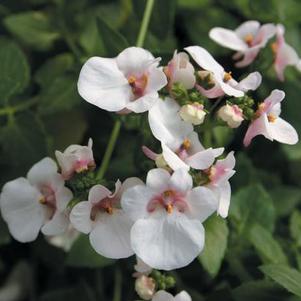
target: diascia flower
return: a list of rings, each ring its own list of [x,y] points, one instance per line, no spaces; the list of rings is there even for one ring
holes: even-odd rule
[[[167,75],[168,81],[168,87],[171,88],[174,83],[181,83],[186,89],[190,89],[194,87],[196,81],[195,77],[194,72],[195,71],[193,66],[190,62],[189,60],[189,56],[184,52],[177,53],[177,51],[175,51],[172,59],[164,69],[165,74]]]
[[[124,50],[115,58],[92,57],[83,66],[79,76],[78,85],[79,94],[87,101],[107,111],[117,112],[122,110],[131,111],[138,113],[144,112],[150,109],[158,99],[158,91],[167,84],[167,80],[162,68],[158,67],[159,58],[155,59],[150,52],[142,48],[134,47],[129,47]]]
[[[217,209],[217,201],[214,195],[208,188],[202,187],[193,188],[192,178],[185,169],[178,169],[171,175],[165,169],[158,169],[149,170],[146,181],[146,185],[138,185],[127,190],[122,196],[121,205],[125,212],[134,222],[131,232],[131,244],[133,249],[137,256],[150,266],[157,269],[170,270],[182,267],[188,265],[202,250],[204,246],[204,229],[201,223]]]
[[[62,174],[65,179],[69,179],[75,172],[79,173],[95,167],[95,163],[93,155],[92,147],[93,143],[92,139],[90,138],[87,146],[75,145],[71,145],[65,149],[63,153],[59,151],[55,151],[56,158],[61,169]]]
[[[225,94],[231,96],[238,97],[242,97],[244,93],[250,90],[256,90],[261,83],[262,78],[259,72],[255,72],[251,73],[245,78],[238,83],[232,76],[231,72],[226,72],[222,66],[215,60],[207,50],[201,47],[197,46],[191,46],[184,49],[192,56],[192,57],[200,67],[209,72],[210,76],[210,81],[214,82],[214,86],[210,89],[206,89],[199,84],[196,85],[196,88],[204,95],[208,98],[216,98],[224,95]]]
[[[51,158],[45,158],[34,165],[29,171],[26,178],[18,178],[5,184],[1,193],[0,203],[3,219],[7,222],[10,232],[15,239],[21,242],[29,242],[36,239],[40,230],[44,235],[57,235],[63,233],[67,228],[69,223],[68,214],[66,209],[68,202],[73,198],[72,193],[68,188],[64,187],[64,181],[61,175],[57,173],[57,165]]]
[[[225,159],[219,160],[209,169],[206,171],[209,178],[209,182],[206,186],[215,194],[218,200],[218,204],[217,213],[224,218],[227,218],[229,209],[231,196],[231,188],[229,180],[235,173],[234,167],[235,165],[235,160],[234,153],[232,150]]]
[[[277,76],[279,80],[284,81],[284,71],[287,66],[295,66],[300,72],[301,70],[301,60],[298,55],[294,48],[293,48],[285,42],[284,36],[285,30],[284,26],[280,24],[277,25],[277,30],[276,34],[277,38],[275,43],[272,44],[272,48],[275,54],[275,57],[274,66]]]
[[[81,202],[74,206],[70,214],[70,220],[75,229],[81,232],[89,235],[91,245],[99,254],[106,257],[115,259],[128,257],[134,254],[130,245],[130,230],[133,222],[128,218],[120,207],[120,199],[125,190],[136,185],[141,185],[142,181],[137,178],[129,178],[122,183],[118,180],[115,185],[115,192],[113,193],[105,187],[101,185],[96,185],[91,188],[89,192],[88,201]]]
[[[231,128],[235,128],[239,127],[244,119],[243,116],[243,112],[241,108],[240,108],[236,105],[232,105],[226,104],[219,109],[217,114],[219,118],[220,118],[227,123],[227,125]]]
[[[178,294],[174,297],[169,293],[165,291],[161,290],[156,293],[152,299],[152,301],[192,301],[192,300],[189,294],[185,291],[183,291]]]
[[[271,141],[275,140],[282,143],[291,144],[296,144],[298,141],[298,135],[295,129],[288,123],[281,118],[279,116],[281,112],[281,102],[285,96],[284,92],[276,89],[271,92],[270,96],[265,99],[263,103],[260,104],[257,111],[255,115],[255,119],[250,124],[244,139],[244,145],[247,146],[249,145],[254,137],[258,135],[262,135]]]
[[[165,100],[161,100],[149,111],[149,123],[153,134],[161,143],[162,151],[162,155],[165,161],[171,169],[175,170],[179,168],[184,168],[188,170],[191,167],[197,169],[206,169],[212,165],[216,157],[222,154],[223,148],[212,149],[212,148],[205,149],[200,142],[197,133],[193,131],[192,125],[182,120],[179,115],[180,106],[175,101],[170,98],[165,98]],[[154,159],[150,156],[151,159]]]
[[[247,66],[253,62],[262,48],[264,48],[269,40],[275,35],[276,28],[274,24],[266,24],[262,25],[257,21],[248,21],[243,23],[237,28],[233,31],[225,28],[218,27],[211,29],[209,35],[212,40],[224,47],[237,51],[238,52],[234,55],[234,59],[242,59],[238,62],[236,64],[237,67],[243,67]]]

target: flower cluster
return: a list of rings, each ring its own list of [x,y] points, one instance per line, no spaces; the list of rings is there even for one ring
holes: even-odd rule
[[[4,185],[0,201],[1,212],[14,238],[22,242],[29,242],[36,239],[40,230],[45,235],[53,238],[72,232],[72,237],[78,232],[89,235],[91,246],[102,256],[115,259],[126,258],[135,254],[143,261],[144,267],[137,267],[136,290],[143,299],[187,301],[192,300],[187,293],[183,292],[174,297],[162,290],[155,293],[154,279],[148,276],[152,268],[167,271],[186,266],[198,256],[204,248],[205,234],[203,223],[213,212],[226,219],[230,207],[231,191],[229,180],[235,173],[235,159],[233,150],[225,154],[224,147],[215,148],[211,145],[201,143],[200,137],[211,131],[213,126],[222,123],[231,128],[237,128],[243,123],[249,123],[243,142],[247,147],[255,136],[262,135],[268,139],[290,144],[298,143],[298,135],[291,125],[279,117],[281,111],[280,104],[285,96],[285,92],[275,89],[263,102],[254,100],[250,93],[258,88],[263,79],[259,72],[250,73],[241,80],[235,80],[231,72],[219,64],[207,50],[199,46],[185,47],[185,52],[175,52],[166,66],[159,66],[161,58],[156,58],[147,50],[137,47],[130,47],[124,50],[115,58],[92,57],[82,67],[78,82],[78,93],[87,101],[102,109],[119,114],[148,112],[148,122],[152,134],[160,143],[160,151],[141,145],[144,155],[154,162],[154,168],[148,171],[145,182],[135,176],[122,181],[116,180],[114,192],[102,181],[96,177],[91,138],[87,146],[71,145],[63,152],[55,151],[59,168],[54,160],[46,157],[32,167],[25,178],[19,178]],[[285,43],[283,26],[270,24],[261,25],[255,21],[248,21],[234,31],[221,28],[211,29],[210,37],[221,45],[237,51],[235,58],[242,58],[236,65],[240,67],[247,66],[256,58],[259,52],[275,34],[277,39],[273,47],[275,54],[275,68],[279,78],[283,80],[283,71],[286,65],[294,65],[300,69],[300,60],[293,49]]]

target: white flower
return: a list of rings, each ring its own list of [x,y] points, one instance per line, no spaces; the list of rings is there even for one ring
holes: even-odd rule
[[[300,72],[301,70],[301,60],[296,51],[296,50],[286,43],[284,37],[285,29],[283,25],[279,24],[277,26],[277,33],[276,31],[277,38],[276,42],[272,44],[272,48],[275,54],[275,59],[274,66],[277,76],[279,80],[284,81],[284,71],[287,66],[295,66]]]
[[[258,54],[261,49],[265,47],[268,41],[275,35],[276,29],[275,24],[266,24],[262,25],[257,21],[248,21],[241,24],[235,31],[219,27],[211,29],[209,35],[212,40],[221,45],[225,47],[233,50],[238,51],[234,56],[235,59],[239,59],[243,56],[242,60],[236,63],[236,67],[244,67],[250,64],[254,61]]]
[[[206,113],[204,110],[204,106],[196,102],[195,103],[189,104],[182,106],[179,113],[181,117],[184,121],[192,123],[194,125],[199,125],[203,123],[205,118]]]
[[[235,160],[234,153],[232,150],[225,159],[219,160],[208,170],[208,174],[210,182],[206,185],[216,196],[219,202],[217,212],[220,215],[224,218],[227,218],[229,209],[231,196],[231,188],[229,180],[235,173],[234,167],[235,165]]]
[[[148,172],[146,181],[146,185],[138,185],[127,190],[122,196],[121,205],[125,212],[134,222],[131,232],[131,245],[136,255],[140,258],[148,265],[156,269],[171,270],[188,265],[202,251],[204,244],[204,229],[202,225],[203,221],[217,209],[217,201],[214,195],[208,188],[202,187],[193,188],[192,178],[186,170],[182,169],[178,169],[171,176],[165,169],[153,169]]]
[[[196,86],[199,91],[208,98],[216,98],[224,95],[225,94],[231,96],[237,97],[241,97],[249,90],[256,90],[260,84],[262,79],[260,73],[256,72],[251,73],[245,78],[239,82],[233,79],[231,72],[225,72],[224,68],[215,60],[207,50],[201,47],[197,46],[191,46],[184,49],[192,56],[192,57],[200,67],[207,71],[211,72],[211,80],[214,80],[215,86],[209,89],[205,89],[202,86],[197,84]]]
[[[244,141],[244,145],[247,146],[249,145],[254,137],[258,135],[262,135],[266,138],[272,141],[275,140],[282,143],[289,144],[296,144],[298,141],[298,135],[295,129],[288,123],[281,118],[279,116],[281,112],[281,106],[280,102],[284,99],[285,95],[283,91],[275,89],[271,92],[270,96],[265,99],[263,103],[260,104],[258,109],[256,113],[256,117],[250,124],[245,136]]]
[[[167,80],[162,68],[158,68],[158,61],[161,59],[155,59],[151,53],[143,48],[133,47],[129,47],[124,50],[115,58],[92,57],[85,63],[81,70],[78,82],[78,90],[80,95],[87,101],[97,106],[102,109],[109,111],[116,112],[126,109],[138,113],[144,112],[148,110],[155,104],[158,99],[158,91],[167,84]]]
[[[151,300],[155,292],[156,284],[153,278],[142,275],[135,280],[135,289],[140,298],[141,298],[144,300]]]
[[[243,111],[236,105],[232,105],[226,104],[220,108],[217,114],[219,118],[220,118],[227,123],[230,128],[235,128],[239,127],[244,119],[243,116]]]
[[[128,257],[134,254],[130,245],[130,231],[132,224],[131,220],[126,216],[124,212],[120,207],[120,199],[122,194],[130,187],[137,185],[141,185],[142,181],[137,178],[128,178],[122,185],[120,181],[115,182],[115,192],[111,193],[107,188],[101,185],[96,185],[91,188],[89,192],[88,201],[83,201],[74,206],[70,214],[70,220],[75,229],[81,232],[89,235],[91,245],[99,254],[106,257],[115,259]]]
[[[68,188],[64,187],[64,181],[61,175],[57,173],[57,165],[51,158],[45,158],[34,165],[29,171],[26,178],[18,178],[5,184],[2,191],[0,202],[1,210],[3,218],[7,222],[10,232],[15,239],[21,242],[29,242],[36,239],[40,230],[44,235],[57,235],[63,233],[66,229],[69,223],[68,218],[68,213],[66,209],[68,202],[73,198],[72,193]]]
[[[95,167],[95,163],[93,155],[92,147],[93,143],[91,137],[88,142],[88,146],[75,145],[71,145],[65,149],[63,153],[59,151],[55,151],[56,158],[61,169],[62,174],[65,179],[69,179],[75,172],[79,173]]]
[[[137,258],[137,263],[134,267],[136,272],[138,272],[134,275],[145,275],[147,276],[152,272],[152,268],[148,265],[142,260],[138,257]]]
[[[195,77],[194,72],[195,71],[193,66],[189,61],[189,57],[186,53],[182,52],[178,53],[175,50],[173,57],[173,58],[164,69],[165,74],[167,75],[169,88],[171,88],[174,83],[181,83],[186,89],[190,89],[194,87],[196,81]]]
[[[185,291],[183,291],[178,294],[174,297],[169,293],[168,293],[165,291],[161,290],[156,293],[153,298],[152,301],[192,301],[192,300],[189,294]]]
[[[199,141],[197,133],[193,131],[192,125],[182,120],[181,119],[178,113],[180,109],[179,105],[175,101],[170,98],[165,98],[165,100],[160,100],[149,112],[149,123],[153,134],[161,143],[162,151],[163,149],[162,156],[170,168],[174,170],[181,168],[189,169],[191,167],[195,169],[205,169],[211,166],[216,158],[223,152],[223,148],[212,149],[212,148],[205,149]]]

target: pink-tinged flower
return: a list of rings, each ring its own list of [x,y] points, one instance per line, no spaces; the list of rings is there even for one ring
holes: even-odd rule
[[[247,146],[249,145],[254,137],[258,135],[262,135],[266,138],[272,141],[275,140],[282,143],[289,144],[296,144],[298,141],[298,135],[295,129],[288,123],[281,118],[279,116],[281,112],[281,106],[280,102],[284,99],[285,95],[283,91],[277,89],[272,91],[269,97],[264,100],[264,102],[260,104],[256,113],[256,118],[250,124],[244,139],[244,145]]]
[[[56,158],[61,169],[61,172],[64,178],[65,179],[69,179],[75,173],[79,173],[90,169],[95,167],[95,162],[94,160],[92,147],[93,143],[92,139],[90,138],[87,146],[75,145],[71,145],[65,149],[63,153],[59,151],[55,151]]]
[[[175,51],[172,59],[164,69],[164,71],[168,79],[168,87],[171,88],[174,83],[181,83],[186,89],[190,89],[194,87],[196,80],[194,73],[194,69],[193,65],[189,62],[189,57],[186,53],[182,52],[178,53]]]
[[[92,57],[85,63],[81,70],[78,82],[78,90],[80,95],[87,101],[105,110],[115,112],[126,110],[138,113],[144,112],[148,110],[155,104],[158,99],[158,91],[167,84],[167,80],[162,68],[158,67],[159,58],[155,59],[151,53],[143,48],[133,47],[129,47],[124,50],[115,58]]]
[[[225,219],[228,215],[229,210],[231,195],[231,188],[229,180],[235,173],[234,166],[235,168],[235,160],[234,153],[232,150],[225,159],[219,160],[207,171],[210,182],[206,185],[216,196],[218,200],[218,204],[217,213]]]
[[[153,278],[145,276],[146,275],[142,275],[136,279],[135,282],[135,289],[140,298],[144,300],[151,300],[155,292],[156,288],[156,284]]]
[[[63,233],[67,228],[69,223],[68,218],[68,213],[66,208],[68,203],[73,197],[72,193],[68,188],[64,187],[64,181],[61,175],[57,173],[57,165],[51,158],[45,158],[34,165],[29,171],[26,178],[18,178],[5,184],[2,191],[0,201],[0,205],[3,218],[7,223],[11,234],[15,239],[21,242],[29,242],[36,239],[40,230],[45,235],[57,235]]]
[[[242,58],[242,60],[236,63],[236,67],[243,67],[247,66],[253,62],[262,48],[264,48],[269,40],[275,35],[276,29],[275,24],[266,24],[262,25],[257,21],[248,21],[241,24],[235,31],[224,28],[218,27],[211,29],[209,35],[212,40],[224,47],[237,51],[238,52],[234,55],[234,59],[238,59]]]
[[[128,257],[134,254],[130,245],[130,230],[133,222],[128,218],[120,207],[120,199],[122,195],[127,189],[136,185],[141,185],[142,181],[137,178],[129,178],[122,183],[118,180],[115,185],[115,192],[113,193],[105,187],[101,185],[96,185],[91,188],[89,192],[88,201],[83,201],[74,206],[70,214],[70,220],[75,229],[81,232],[89,235],[90,242],[95,251],[101,255],[106,257],[115,259]]]
[[[136,277],[138,277],[142,275],[146,275],[147,276],[152,272],[152,268],[148,265],[142,260],[138,257],[137,258],[137,263],[134,267],[136,272],[135,272],[133,276]]]
[[[196,103],[187,104],[181,107],[180,112],[179,111],[180,116],[184,121],[189,122],[194,125],[199,125],[203,123],[205,118],[206,113],[202,104],[195,102]]]
[[[161,143],[163,158],[171,169],[175,170],[179,168],[184,168],[188,171],[190,167],[201,170],[208,168],[212,165],[216,157],[222,154],[223,148],[212,149],[212,148],[205,149],[200,142],[197,133],[193,131],[192,125],[183,121],[178,114],[180,107],[175,101],[170,98],[165,98],[165,100],[160,100],[149,112],[149,123],[153,134]],[[153,152],[153,156],[156,160],[158,155]],[[149,156],[152,160],[151,154],[148,149]]]
[[[301,60],[294,48],[293,48],[285,42],[284,36],[285,30],[284,26],[280,24],[277,25],[277,30],[276,34],[277,38],[275,43],[272,44],[272,48],[275,54],[275,57],[274,66],[277,76],[280,81],[284,81],[284,71],[287,66],[295,66],[300,72],[301,70]]]
[[[156,293],[153,298],[152,301],[192,301],[192,300],[189,294],[185,291],[183,291],[178,294],[174,297],[169,293],[165,291],[161,290]]]
[[[217,113],[218,117],[227,123],[227,125],[231,128],[235,128],[239,127],[244,119],[243,116],[243,112],[241,108],[240,108],[236,105],[231,105],[227,104],[223,106],[222,106]]]
[[[239,82],[238,82],[232,77],[231,72],[226,72],[222,66],[215,60],[207,50],[201,47],[197,46],[191,46],[184,49],[191,55],[198,65],[206,71],[211,72],[210,81],[213,81],[215,84],[213,88],[207,89],[198,84],[196,86],[200,93],[201,93],[208,98],[216,98],[224,95],[225,94],[231,96],[237,97],[241,97],[249,90],[256,90],[261,83],[262,78],[259,72],[255,72],[251,73],[245,78]]]
[[[207,188],[203,187],[193,188],[192,178],[185,169],[178,169],[171,175],[165,169],[153,169],[148,172],[146,181],[146,185],[140,185],[130,188],[123,194],[121,202],[122,207],[125,212],[134,222],[131,232],[131,245],[136,255],[140,258],[148,265],[156,269],[171,270],[188,265],[202,250],[204,246],[204,229],[201,223],[217,209],[217,201],[214,194]]]

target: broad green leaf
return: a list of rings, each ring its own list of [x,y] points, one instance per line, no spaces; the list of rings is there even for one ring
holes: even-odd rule
[[[263,262],[267,264],[272,263],[278,263],[287,264],[288,262],[287,258],[282,249],[280,245],[273,237],[271,233],[262,226],[258,224],[254,224],[249,233],[249,239],[259,255]]]
[[[227,224],[225,220],[220,217],[216,216],[212,216],[209,220],[206,221],[204,225],[205,229],[205,247],[203,251],[198,258],[206,271],[213,277],[217,275],[221,266],[225,253],[227,246],[228,236],[229,232]]]
[[[103,43],[104,46],[106,50],[106,54],[111,57],[113,57],[120,53],[123,50],[128,47],[129,47],[129,44],[125,38],[119,32],[115,30],[111,27],[104,21],[100,18],[97,18],[97,24],[100,38],[102,39]]]
[[[264,227],[269,231],[273,231],[275,223],[275,208],[272,200],[270,196],[266,191],[261,185],[255,184],[257,185],[250,185],[246,187],[239,190],[233,197],[231,202],[230,211],[230,216],[231,222],[234,222],[240,234],[247,234],[253,225],[257,223]]]
[[[20,48],[13,42],[5,39],[0,39],[0,103],[3,104],[13,95],[21,93],[25,89],[28,84],[30,77],[30,68],[28,64],[27,60],[24,54]]]
[[[270,264],[272,265],[264,265],[260,267],[260,269],[265,275],[269,277],[292,293],[300,297],[301,297],[301,273],[295,269],[290,267],[286,265],[274,264]]]
[[[213,134],[215,141],[215,146],[218,147],[223,147],[228,144],[233,137],[233,130],[230,128],[226,126],[218,126],[213,128]]]
[[[301,141],[300,141],[295,145],[287,145],[283,144],[282,147],[282,148],[286,154],[289,160],[297,160],[301,161]]]
[[[290,218],[290,225],[289,223],[290,228],[290,232],[291,236],[295,241],[298,247],[301,247],[301,212],[296,210],[292,213],[292,214]]]
[[[252,281],[246,282],[236,288],[232,291],[232,295],[235,301],[267,301],[271,300],[276,301],[283,301],[286,296],[286,292],[276,284],[269,280],[258,280],[256,281]]]
[[[94,251],[90,244],[88,235],[81,235],[75,242],[72,247],[67,257],[66,263],[68,266],[77,267],[97,268],[104,267],[110,265],[114,263],[114,260],[109,259],[105,258],[98,254]]]
[[[27,11],[7,16],[4,20],[4,24],[8,30],[22,41],[26,43],[32,47],[39,50],[45,50],[50,48],[53,44],[61,35],[56,31],[52,25],[49,15],[41,11]]]
[[[64,73],[69,70],[72,66],[74,62],[74,60],[73,56],[69,53],[64,53],[59,55],[58,55],[50,59],[39,68],[35,74],[34,78],[37,83],[43,88],[48,88],[48,86],[52,84],[56,78]]]
[[[77,91],[77,85],[76,87],[77,82],[75,78],[71,76],[60,76],[55,79],[50,86],[43,90],[39,97],[40,97],[39,102],[39,106],[38,111],[42,114],[50,114],[62,111],[66,111],[71,109],[75,106],[79,104],[81,100]]]

